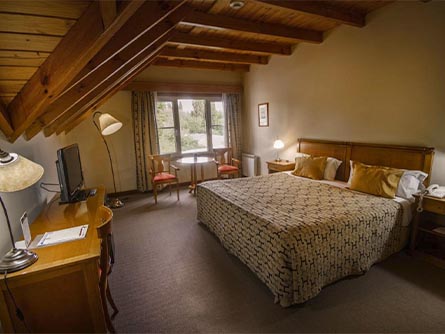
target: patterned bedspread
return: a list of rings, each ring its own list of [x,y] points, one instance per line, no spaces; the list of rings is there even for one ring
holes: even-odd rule
[[[240,259],[268,286],[275,296],[275,301],[284,307],[304,302],[318,294],[324,286],[347,276],[365,272],[375,263],[400,250],[403,246],[401,227],[402,215],[402,206],[392,200],[354,192],[300,178],[284,173],[263,176],[220,181],[211,181],[199,185],[197,197],[198,209],[198,219],[210,229],[220,240],[224,247]]]

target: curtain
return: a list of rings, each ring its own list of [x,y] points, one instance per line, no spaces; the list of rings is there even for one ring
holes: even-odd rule
[[[242,117],[241,112],[241,94],[235,93],[231,93],[229,94],[223,94],[223,103],[228,121],[228,129],[229,145],[232,149],[233,157],[237,159],[241,159],[242,145],[242,138],[241,121]]]
[[[158,154],[157,132],[156,119],[156,92],[132,92],[132,108],[134,136],[136,163],[137,187],[138,191],[144,191],[151,190],[150,173],[149,175],[150,163],[148,155],[152,154]]]

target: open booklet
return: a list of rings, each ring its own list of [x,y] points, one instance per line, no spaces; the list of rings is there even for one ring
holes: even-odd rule
[[[61,243],[85,238],[88,230],[88,225],[82,225],[76,227],[55,231],[50,232],[46,232],[37,244],[37,247],[47,246]]]

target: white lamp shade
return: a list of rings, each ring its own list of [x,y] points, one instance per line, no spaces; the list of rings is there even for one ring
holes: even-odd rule
[[[115,118],[106,112],[105,114],[101,114],[99,118],[99,122],[101,133],[105,136],[113,134],[119,130],[122,126],[123,124]]]
[[[10,153],[14,160],[12,162],[4,163],[0,163],[0,192],[13,192],[25,189],[31,186],[40,180],[43,175],[44,171],[43,167],[25,158],[14,153]]]
[[[280,149],[284,147],[284,145],[283,141],[278,139],[277,141],[276,139],[273,145],[274,148],[276,149]]]

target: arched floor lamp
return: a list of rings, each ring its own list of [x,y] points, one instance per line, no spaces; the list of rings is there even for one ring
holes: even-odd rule
[[[15,153],[9,153],[0,149],[0,192],[5,193],[20,191],[30,187],[40,180],[43,175],[44,171],[43,167]],[[35,263],[38,259],[38,255],[35,253],[26,249],[16,249],[10,221],[5,204],[0,195],[0,201],[6,220],[9,231],[9,236],[11,241],[12,249],[7,253],[3,257],[0,261],[0,273],[6,272],[9,273],[23,269]]]
[[[107,113],[95,112],[93,115],[93,122],[99,133],[106,147],[109,158],[113,180],[114,189],[114,193],[117,193],[116,187],[114,170],[111,155],[105,136],[113,134],[121,128],[123,124],[111,115]],[[124,206],[124,204],[118,197],[114,197],[109,201],[108,206],[111,208],[119,208]],[[99,126],[96,122],[95,117],[99,114]]]

